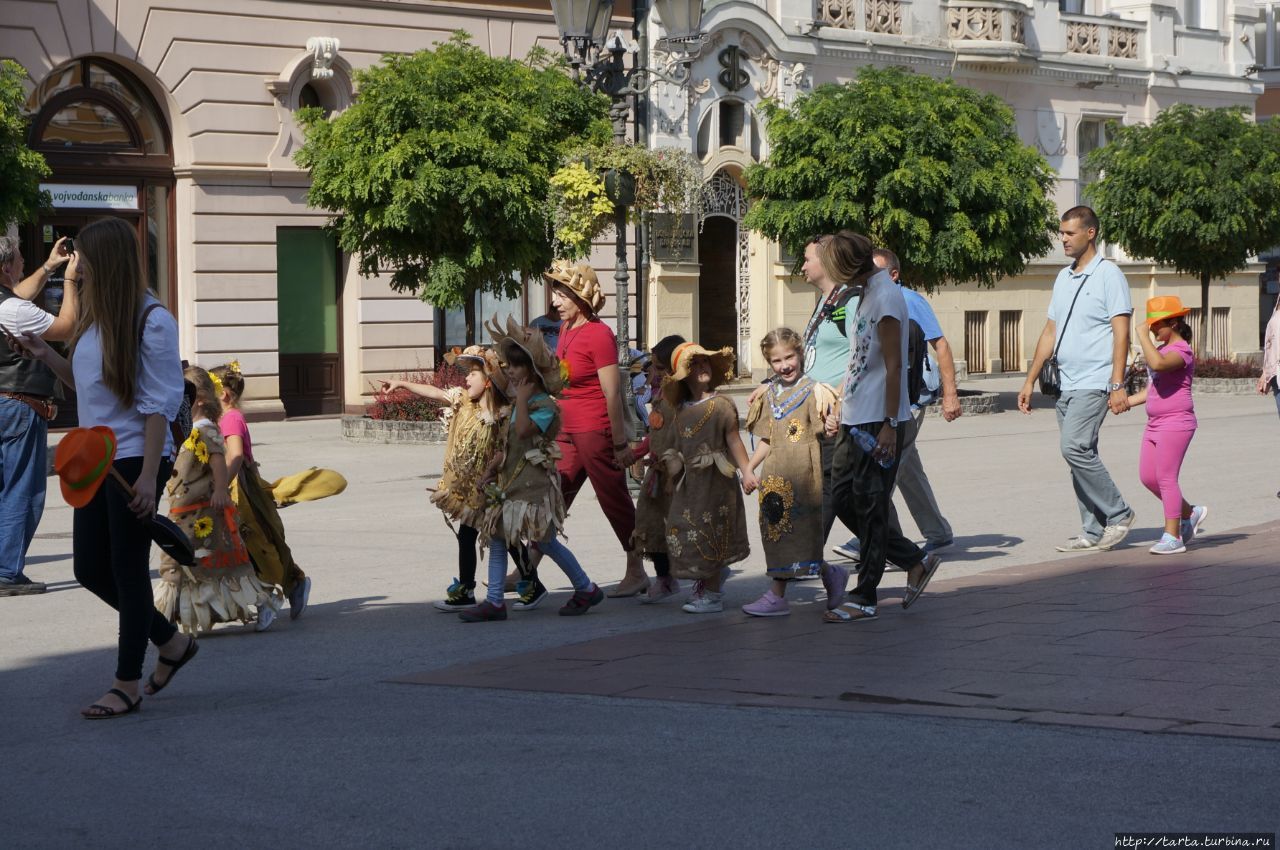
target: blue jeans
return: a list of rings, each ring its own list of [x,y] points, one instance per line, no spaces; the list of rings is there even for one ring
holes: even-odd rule
[[[47,422],[22,401],[0,396],[0,578],[14,579],[22,575],[27,551],[43,513],[47,479]]]
[[[1104,390],[1077,390],[1064,392],[1056,403],[1057,420],[1060,428],[1060,450],[1069,467],[1081,517],[1083,536],[1095,542],[1100,538],[1105,527],[1117,524],[1129,515],[1131,511],[1102,462],[1098,452],[1099,433],[1108,411],[1108,393]]]

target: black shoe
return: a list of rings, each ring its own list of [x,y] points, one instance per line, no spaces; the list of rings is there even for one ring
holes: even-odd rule
[[[34,582],[24,575],[19,575],[13,578],[0,578],[0,596],[32,595],[46,593],[47,585],[40,582]]]
[[[453,582],[446,591],[446,598],[435,602],[434,607],[438,610],[449,613],[456,613],[475,606],[476,602],[474,595],[474,585],[465,585],[455,578]]]
[[[520,581],[517,585],[517,590],[520,599],[511,606],[516,610],[532,610],[539,606],[548,596],[548,591],[537,578],[529,581]]]

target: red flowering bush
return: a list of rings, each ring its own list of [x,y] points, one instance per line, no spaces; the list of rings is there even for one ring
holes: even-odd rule
[[[1247,362],[1237,362],[1224,358],[1207,358],[1195,361],[1195,378],[1258,378],[1261,374],[1261,366]]]
[[[375,390],[373,402],[366,407],[366,416],[376,420],[405,421],[436,421],[440,419],[441,404],[401,388],[387,392]],[[466,370],[442,363],[439,368],[431,372],[421,371],[404,373],[399,379],[410,383],[430,385],[442,389],[464,386]]]

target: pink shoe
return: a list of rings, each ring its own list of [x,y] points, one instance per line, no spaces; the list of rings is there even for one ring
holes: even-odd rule
[[[749,615],[759,617],[776,617],[790,615],[789,605],[785,599],[777,596],[771,591],[767,591],[759,599],[752,603],[742,606],[743,612]]]
[[[647,593],[640,595],[641,603],[650,604],[660,602],[678,593],[680,588],[679,581],[673,576],[658,577],[650,586]]]

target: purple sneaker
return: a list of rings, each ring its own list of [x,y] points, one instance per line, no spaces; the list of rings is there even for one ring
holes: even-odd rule
[[[752,603],[742,606],[742,611],[749,615],[757,617],[774,617],[787,616],[790,612],[789,605],[785,599],[777,596],[771,591],[766,591],[759,599]]]
[[[847,569],[838,565],[825,564],[822,573],[823,585],[828,595],[826,606],[828,610],[833,610],[839,607],[844,600],[849,573]]]

